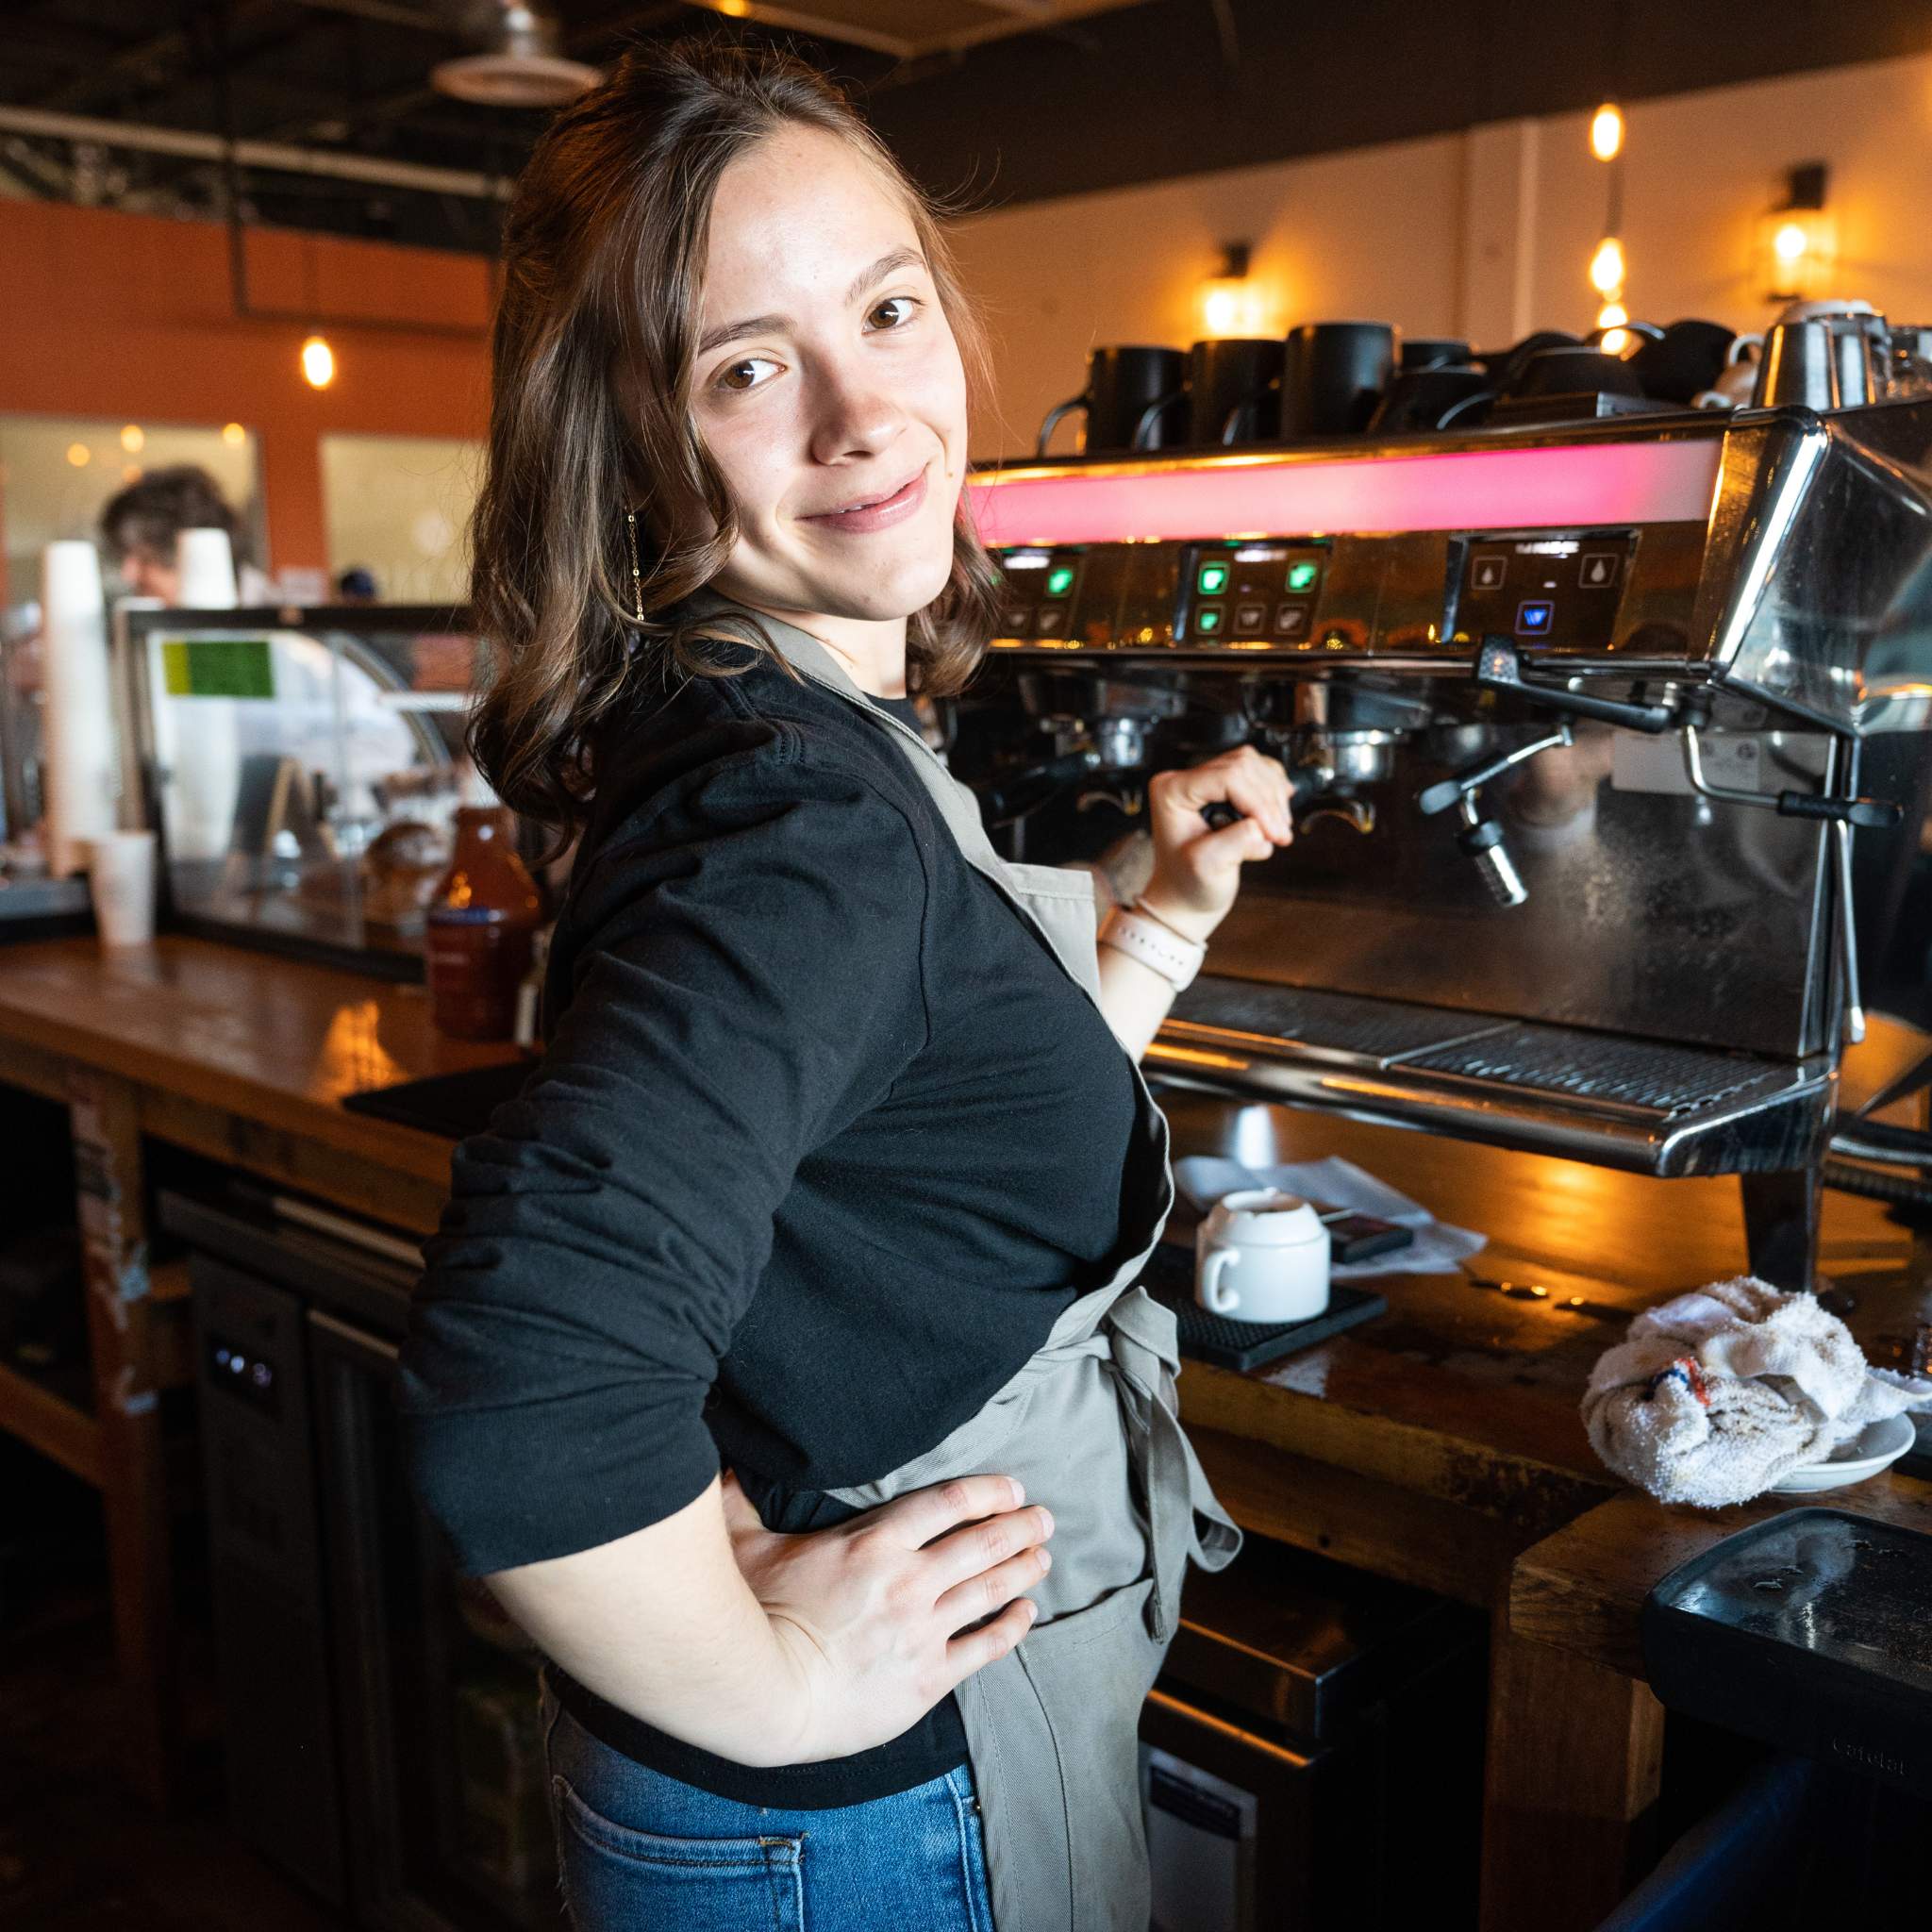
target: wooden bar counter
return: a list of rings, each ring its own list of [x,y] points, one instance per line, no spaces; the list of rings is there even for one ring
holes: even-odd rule
[[[1536,1810],[1545,1870],[1569,1840],[1597,1848],[1563,1923],[1590,1924],[1616,1896],[1655,1788],[1657,1729],[1648,1690],[1623,1667],[1545,1641],[1511,1650],[1512,1574],[1524,1554],[1602,1507],[1634,1506],[1591,1454],[1576,1409],[1589,1367],[1637,1310],[1674,1291],[1744,1270],[1746,1246],[1735,1180],[1659,1181],[1318,1115],[1249,1108],[1171,1089],[1161,1094],[1178,1152],[1232,1152],[1250,1164],[1339,1153],[1456,1223],[1484,1231],[1490,1243],[1460,1274],[1384,1277],[1385,1317],[1245,1374],[1190,1361],[1179,1382],[1185,1421],[1218,1493],[1249,1530],[1488,1608],[1496,1620],[1489,1779],[1492,1823],[1505,1831],[1528,1781],[1569,1778],[1568,1794]],[[343,1094],[515,1057],[515,1049],[448,1042],[432,1031],[424,991],[207,941],[167,937],[152,947],[107,955],[87,940],[0,948],[0,1078],[67,1105],[79,1154],[95,1396],[92,1417],[54,1401],[27,1378],[0,1369],[0,1423],[99,1486],[108,1501],[117,1624],[138,1782],[161,1802],[176,1744],[170,1581],[155,1398],[173,1284],[149,1276],[143,1221],[142,1141],[175,1143],[411,1233],[433,1228],[447,1182],[448,1141],[343,1110]],[[1857,1280],[1860,1339],[1909,1330],[1920,1303],[1907,1238],[1875,1203],[1828,1195],[1823,1268],[1840,1283]],[[1494,1870],[1485,1884],[1488,1932],[1559,1922]],[[1847,1077],[1870,1090],[1922,1042],[1903,1029],[1880,1027]]]
[[[185,1269],[150,1269],[144,1142],[168,1142],[417,1234],[433,1229],[448,1184],[448,1141],[344,1110],[345,1093],[515,1057],[517,1049],[446,1041],[432,1029],[425,991],[207,941],[169,937],[151,946],[107,952],[86,939],[0,947],[0,1080],[66,1106],[73,1126],[84,1259],[92,1402],[84,1408],[33,1378],[0,1363],[0,1424],[102,1491],[131,1784],[157,1809],[168,1806],[181,1772],[182,1721],[160,1392],[192,1375]]]

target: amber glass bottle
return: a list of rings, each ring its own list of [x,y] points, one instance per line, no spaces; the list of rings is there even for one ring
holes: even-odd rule
[[[439,1030],[453,1037],[475,1040],[507,1040],[513,1034],[518,987],[530,960],[533,937],[543,918],[538,885],[515,850],[513,815],[504,807],[464,807],[458,811],[455,854],[426,910],[425,969],[433,1018]]]

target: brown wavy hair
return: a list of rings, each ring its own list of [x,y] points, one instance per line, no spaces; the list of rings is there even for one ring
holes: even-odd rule
[[[703,37],[625,54],[607,79],[565,107],[539,141],[507,210],[502,292],[492,330],[492,404],[484,478],[471,525],[474,619],[491,647],[492,676],[471,719],[470,746],[478,767],[507,804],[558,831],[558,847],[582,824],[594,785],[593,727],[638,680],[680,668],[693,675],[730,675],[774,653],[761,630],[726,655],[704,646],[722,632],[670,609],[722,571],[738,536],[733,504],[692,423],[691,397],[710,212],[719,178],[731,161],[789,123],[844,138],[905,201],[974,396],[987,393],[984,325],[964,290],[943,226],[958,210],[919,190],[838,88],[800,58],[770,47]],[[908,626],[908,675],[915,690],[946,696],[966,684],[993,628],[996,570],[974,533],[962,491],[948,585]],[[636,622],[625,510],[636,509],[644,624]]]

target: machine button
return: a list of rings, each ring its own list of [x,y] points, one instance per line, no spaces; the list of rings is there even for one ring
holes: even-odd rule
[[[1274,630],[1276,635],[1285,638],[1297,638],[1306,634],[1308,617],[1308,607],[1300,604],[1285,603],[1279,606],[1275,614]]]
[[[1315,587],[1320,574],[1320,565],[1312,560],[1301,559],[1290,563],[1286,575],[1286,589],[1291,594],[1303,595],[1311,593]]]
[[[1064,597],[1073,587],[1075,572],[1074,565],[1058,565],[1050,570],[1045,579],[1044,594],[1051,598]]]
[[[1037,633],[1041,636],[1054,636],[1061,634],[1065,628],[1067,612],[1064,606],[1043,606],[1039,612],[1036,622]]]
[[[1520,604],[1516,627],[1517,635],[1528,637],[1541,637],[1549,635],[1553,627],[1554,604],[1546,600],[1530,600]]]
[[[1197,574],[1197,588],[1201,595],[1210,597],[1220,595],[1226,588],[1230,573],[1228,565],[1223,562],[1211,562],[1201,564]]]
[[[1471,586],[1474,591],[1491,591],[1501,588],[1505,580],[1507,563],[1507,556],[1500,554],[1478,555],[1473,558],[1471,566]]]
[[[1019,637],[1025,636],[1030,628],[1030,609],[1024,605],[1008,606],[1001,614],[1002,635]]]
[[[1234,629],[1238,632],[1251,634],[1260,632],[1264,626],[1267,615],[1266,607],[1259,603],[1243,603],[1236,607],[1234,616]]]
[[[1223,629],[1224,611],[1219,604],[1200,607],[1194,613],[1193,625],[1196,634],[1205,636],[1218,633]]]
[[[1580,559],[1578,580],[1580,586],[1587,589],[1604,589],[1612,587],[1616,581],[1621,558],[1614,553],[1585,553]]]

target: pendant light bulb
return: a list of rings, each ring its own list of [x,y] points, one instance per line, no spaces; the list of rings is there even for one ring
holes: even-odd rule
[[[1613,296],[1625,280],[1625,261],[1622,244],[1615,236],[1605,236],[1590,262],[1589,276],[1591,286],[1606,297]]]
[[[1601,161],[1611,161],[1622,150],[1624,135],[1624,120],[1621,108],[1613,102],[1606,101],[1595,112],[1591,123],[1590,135],[1591,149],[1594,157]]]
[[[303,342],[300,353],[301,369],[305,379],[316,390],[326,389],[332,382],[336,373],[336,360],[329,343],[319,334],[312,334]]]

